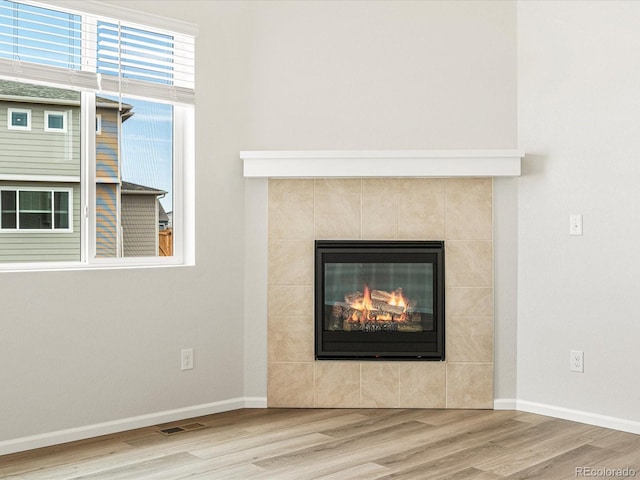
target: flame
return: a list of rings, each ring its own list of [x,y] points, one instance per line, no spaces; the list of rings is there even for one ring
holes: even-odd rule
[[[369,287],[365,284],[364,286],[363,301],[363,309],[368,311],[373,309],[372,308],[372,304],[371,295]]]
[[[400,288],[391,293],[391,297],[388,303],[393,306],[399,306],[404,308],[404,309],[406,313],[407,305],[408,301],[407,301],[405,296],[404,296],[401,288]]]

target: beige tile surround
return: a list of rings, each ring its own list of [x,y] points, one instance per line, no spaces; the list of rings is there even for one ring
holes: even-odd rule
[[[268,406],[274,407],[323,408],[493,408],[493,261],[492,180],[484,178],[440,179],[414,178],[386,179],[269,179],[268,335]],[[446,296],[446,362],[315,361],[313,330],[313,252],[315,239],[382,239],[445,240]]]

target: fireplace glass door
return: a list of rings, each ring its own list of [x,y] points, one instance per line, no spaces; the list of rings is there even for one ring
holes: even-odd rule
[[[316,241],[316,359],[397,359],[444,360],[444,243],[440,241],[419,242],[383,241]]]

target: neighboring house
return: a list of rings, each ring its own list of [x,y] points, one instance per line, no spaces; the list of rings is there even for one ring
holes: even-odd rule
[[[96,97],[96,257],[101,258],[108,258],[122,256],[123,249],[122,247],[121,222],[119,217],[121,192],[121,154],[119,146],[119,141],[122,124],[133,115],[132,106],[123,103],[121,112],[119,103],[102,97]]]
[[[79,261],[81,256],[80,143],[80,93],[73,91],[0,80],[0,262]],[[96,101],[96,257],[103,258],[126,256],[158,256],[158,231],[170,222],[157,199],[167,192],[122,181],[120,139],[123,123],[133,115],[133,106],[97,96]]]
[[[80,94],[72,91],[0,80],[0,262],[78,261],[80,256]]]
[[[159,227],[160,231],[166,230],[172,226],[170,222],[170,218],[169,214],[165,211],[161,203],[159,202],[158,201],[159,215]]]
[[[121,185],[121,216],[123,243],[123,256],[127,257],[142,256],[153,256],[158,255],[159,247],[159,231],[161,212],[166,216],[158,199],[168,192],[123,181]]]

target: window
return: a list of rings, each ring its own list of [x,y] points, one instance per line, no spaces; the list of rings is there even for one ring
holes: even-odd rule
[[[48,231],[65,232],[70,232],[72,225],[70,218],[72,210],[72,189],[48,190],[39,190],[23,188],[10,189],[6,188],[0,191],[0,231],[31,231],[44,232]]]
[[[31,110],[18,109],[14,108],[8,108],[8,128],[16,130],[31,130]]]
[[[44,111],[44,130],[47,132],[58,132],[65,133],[67,130],[67,112],[49,111]]]
[[[46,268],[50,262],[65,263],[71,268],[81,267],[192,264],[194,248],[193,202],[194,124],[194,26],[153,17],[154,26],[139,24],[148,17],[130,10],[122,10],[123,18],[112,17],[118,9],[95,3],[81,4],[88,12],[28,2],[0,0],[0,107],[7,107],[7,129],[30,130],[29,135],[15,135],[2,144],[12,147],[0,149],[0,269],[13,268],[13,264],[34,264],[34,268]]]

